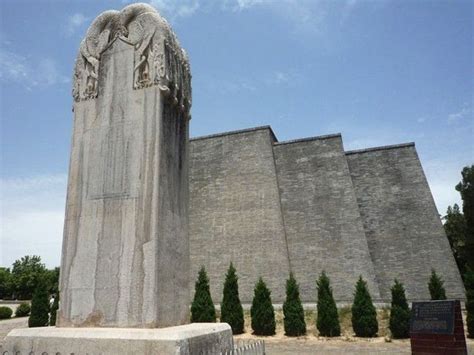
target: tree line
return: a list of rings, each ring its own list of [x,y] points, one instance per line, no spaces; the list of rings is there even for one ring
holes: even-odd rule
[[[44,263],[41,262],[41,257],[34,255],[27,255],[15,261],[11,268],[0,267],[0,299],[11,300],[31,300],[34,292],[40,284],[44,285],[50,294],[58,294],[59,272],[59,266],[52,269],[47,269]]]
[[[460,193],[462,202],[462,213],[460,207],[456,204],[448,207],[446,215],[443,217],[444,223],[444,228],[456,262],[462,278],[466,292],[466,304],[468,332],[472,338],[474,335],[474,165],[464,167],[461,173],[462,180],[454,188]]]
[[[360,276],[355,285],[354,298],[351,309],[351,320],[353,331],[357,337],[374,337],[378,335],[379,328],[376,309],[374,305],[366,281]],[[316,282],[317,288],[317,299],[316,326],[321,336],[332,337],[341,336],[341,328],[336,304],[327,274],[323,271]],[[254,335],[274,335],[276,328],[275,314],[270,292],[263,279],[259,278],[255,286],[253,299],[250,311],[251,321],[251,327]],[[228,323],[231,327],[233,334],[240,334],[244,332],[244,314],[238,291],[238,279],[235,268],[231,262],[224,283],[220,322]],[[306,334],[306,326],[304,310],[299,293],[299,287],[294,275],[291,272],[286,283],[286,298],[283,305],[284,325],[285,336],[300,336]],[[406,298],[404,285],[395,279],[391,291],[391,301],[389,327],[393,338],[408,338],[411,314],[410,308]],[[217,318],[215,306],[210,293],[209,280],[205,268],[201,266],[195,286],[195,293],[191,308],[191,322],[216,322]],[[442,278],[433,269],[427,285],[432,300],[446,300],[446,292]]]

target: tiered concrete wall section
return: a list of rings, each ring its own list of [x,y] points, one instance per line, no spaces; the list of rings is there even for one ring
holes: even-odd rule
[[[407,297],[413,300],[427,300],[430,296],[426,285],[433,267],[444,279],[448,297],[457,298],[464,298],[464,292],[460,276],[421,165],[414,144],[404,144],[360,151],[354,151],[346,153],[361,215],[375,268],[382,299],[390,299],[390,288],[395,277],[405,284]]]
[[[222,300],[222,289],[225,273],[231,260],[239,272],[240,280],[240,291],[246,301],[253,292],[255,277],[261,276],[267,281],[276,299],[283,299],[285,290],[281,286],[281,278],[275,275],[288,275],[289,259],[281,209],[272,145],[274,139],[270,130],[266,129],[212,137],[205,137],[194,140],[191,146],[190,177],[190,188],[193,193],[190,202],[190,250],[192,263],[191,274],[196,276],[201,265],[206,265],[212,283],[213,299],[216,303]]]
[[[316,279],[323,269],[330,276],[336,301],[352,301],[355,283],[360,274],[367,281],[374,300],[386,302],[390,301],[390,288],[395,277],[404,283],[410,299],[429,299],[427,283],[432,267],[446,280],[448,297],[465,299],[463,287],[424,174],[413,144],[376,148],[345,153],[340,135],[325,136],[279,143],[269,126],[191,139],[190,147],[190,243],[192,279],[195,279],[201,264],[207,268],[211,283],[211,290],[214,302],[219,303],[222,298],[222,286],[229,263],[233,262],[237,268],[241,301],[250,303],[253,296],[253,287],[259,276],[264,278],[272,292],[273,302],[280,303],[284,301],[285,281],[292,270],[299,281],[303,302],[316,301]]]

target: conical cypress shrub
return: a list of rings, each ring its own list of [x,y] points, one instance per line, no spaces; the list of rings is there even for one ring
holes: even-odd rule
[[[49,318],[49,297],[46,284],[44,280],[40,280],[33,294],[31,305],[31,309],[30,316],[28,322],[29,327],[41,327],[48,326]]]
[[[340,327],[337,308],[330,285],[330,280],[323,270],[317,282],[318,297],[317,308],[317,320],[316,325],[320,335],[329,337],[336,336],[340,336]]]
[[[467,316],[466,320],[467,324],[468,336],[470,338],[474,338],[474,271],[468,269],[468,271],[465,275],[466,299],[466,306]]]
[[[52,305],[51,307],[50,320],[49,322],[50,326],[55,326],[56,323],[57,311],[59,307],[59,294],[60,293],[56,294]]]
[[[393,338],[409,338],[409,331],[410,319],[411,315],[407,300],[406,298],[404,286],[395,279],[395,282],[391,289],[392,298],[389,325],[390,330],[392,334]]]
[[[290,276],[286,283],[286,299],[283,305],[284,323],[285,334],[288,336],[298,336],[306,334],[306,325],[304,317],[304,312],[299,293],[299,287],[293,274],[290,272]]]
[[[198,279],[195,284],[195,295],[191,307],[191,322],[216,322],[216,314],[214,305],[211,297],[209,284],[209,280],[206,272],[204,266],[199,270]]]
[[[431,275],[428,286],[431,297],[431,300],[445,300],[446,298],[446,293],[443,285],[444,281],[437,275],[434,269],[432,269]]]
[[[271,301],[270,292],[262,278],[260,278],[255,287],[254,292],[254,297],[252,302],[251,311],[251,325],[255,335],[274,335],[276,325],[275,320],[274,309]]]
[[[366,282],[360,276],[358,281],[357,281],[355,294],[352,309],[352,327],[357,337],[376,337],[378,330],[378,324],[376,310],[373,304]]]
[[[227,323],[231,326],[233,334],[240,334],[244,332],[244,315],[242,306],[240,301],[238,287],[238,278],[236,274],[236,270],[231,262],[227,272],[223,292],[223,298],[221,306],[221,322]]]

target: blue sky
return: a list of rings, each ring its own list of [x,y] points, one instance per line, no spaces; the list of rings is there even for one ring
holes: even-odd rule
[[[459,181],[461,167],[474,163],[473,72],[473,1],[361,0],[322,1],[318,0],[150,0],[170,22],[183,46],[189,53],[193,78],[193,99],[191,135],[196,136],[270,124],[280,140],[342,132],[346,150],[415,141],[440,214],[444,213],[448,205],[460,200],[453,186]],[[72,120],[71,78],[73,65],[79,43],[93,18],[106,9],[122,9],[127,1],[45,1],[3,0],[0,4],[0,68],[1,156],[0,266],[10,266],[14,260],[26,254],[39,254],[49,267],[59,265]]]

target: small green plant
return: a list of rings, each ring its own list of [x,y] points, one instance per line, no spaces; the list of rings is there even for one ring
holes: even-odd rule
[[[360,276],[356,284],[356,289],[352,309],[352,327],[357,337],[375,337],[378,332],[378,327],[377,314],[370,295],[366,282]]]
[[[304,317],[304,312],[299,293],[299,287],[293,274],[290,272],[290,276],[286,283],[286,299],[283,305],[284,323],[285,335],[290,336],[298,336],[306,334],[306,325]]]
[[[337,307],[333,296],[329,278],[323,270],[317,282],[318,297],[317,308],[317,319],[316,326],[320,335],[329,337],[336,336],[340,336],[341,330],[338,315]]]
[[[274,335],[276,326],[274,310],[271,300],[270,291],[267,287],[262,278],[260,278],[255,287],[254,292],[254,296],[251,308],[251,325],[255,335]]]
[[[8,307],[4,306],[1,306],[0,309],[0,319],[10,319],[13,313],[12,309]]]
[[[391,293],[392,297],[390,314],[389,327],[392,334],[393,338],[409,338],[409,326],[411,313],[407,301],[403,284],[398,282],[395,278],[395,282],[391,289]]]
[[[29,327],[43,327],[48,325],[49,321],[49,297],[47,289],[47,286],[45,282],[40,281],[37,286],[33,294],[31,305],[31,311],[30,316],[28,322]]]
[[[31,310],[31,308],[30,304],[26,302],[22,302],[16,309],[15,312],[15,316],[18,317],[24,317],[29,315]]]
[[[191,322],[216,322],[216,314],[214,304],[211,297],[209,284],[209,280],[206,271],[203,265],[200,270],[198,275],[198,279],[195,284],[195,294],[194,299],[191,306]]]
[[[244,313],[239,296],[238,285],[238,278],[236,274],[236,270],[231,262],[227,272],[223,290],[223,299],[221,305],[221,322],[227,323],[231,326],[233,334],[240,334],[244,332]]]
[[[59,307],[59,294],[55,295],[53,303],[51,307],[50,318],[50,323],[49,321],[50,326],[55,326],[56,322],[57,315],[57,311]]]
[[[431,274],[431,275],[428,286],[431,297],[431,300],[445,300],[446,298],[446,294],[444,286],[444,281],[437,274],[434,269],[432,269]]]

